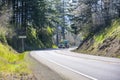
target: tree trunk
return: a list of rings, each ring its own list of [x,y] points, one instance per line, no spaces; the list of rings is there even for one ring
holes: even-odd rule
[[[118,17],[120,18],[120,9],[118,9],[118,15],[119,13]]]

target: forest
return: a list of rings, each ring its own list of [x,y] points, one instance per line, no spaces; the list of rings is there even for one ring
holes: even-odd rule
[[[10,45],[15,49],[20,52],[22,51],[21,48],[22,45],[21,40],[19,37],[20,36],[27,36],[26,40],[25,38],[25,43],[24,45],[26,50],[38,49],[43,48],[52,48],[56,42],[53,42],[53,36],[57,34],[56,32],[58,32],[58,26],[62,26],[62,31],[61,31],[63,38],[64,40],[65,38],[65,30],[69,30],[68,31],[77,35],[81,34],[82,43],[80,44],[78,48],[80,48],[83,44],[85,42],[90,39],[90,38],[95,36],[95,35],[100,33],[112,25],[113,21],[120,18],[120,1],[118,0],[78,0],[76,3],[78,4],[74,6],[72,4],[68,2],[63,4],[61,1],[57,0],[47,0],[49,1],[43,0],[28,0],[30,1],[24,0],[0,0],[0,11],[1,21],[0,19],[1,24],[1,28],[0,41],[6,43]],[[69,19],[70,24],[66,23],[66,15]],[[64,9],[65,4],[67,4],[68,5],[67,12]],[[3,29],[4,31],[4,32],[2,31]]]
[[[4,34],[7,37],[4,37],[5,41],[1,39],[1,41],[7,42],[10,45],[15,49],[18,51],[21,51],[21,43],[18,42],[21,42],[21,39],[19,39],[19,36],[27,36],[27,38],[25,40],[25,49],[28,50],[34,49],[47,48],[51,48],[53,47],[53,43],[52,38],[55,33],[56,27],[56,25],[61,24],[63,23],[61,22],[59,17],[63,16],[60,13],[60,9],[58,9],[60,2],[59,0],[55,0],[51,2],[51,0],[50,1],[42,0],[8,0],[0,0],[0,8],[1,12],[0,15],[6,16],[7,21],[5,22],[9,25],[0,25],[4,27],[4,26],[12,30],[10,31],[5,31],[8,33]],[[3,36],[1,33],[1,37]],[[5,14],[7,15],[4,15]],[[2,20],[1,21],[2,23]]]

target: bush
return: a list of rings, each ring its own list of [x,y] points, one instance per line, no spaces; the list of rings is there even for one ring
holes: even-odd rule
[[[5,35],[1,34],[0,35],[0,42],[4,43],[8,43],[7,42]]]

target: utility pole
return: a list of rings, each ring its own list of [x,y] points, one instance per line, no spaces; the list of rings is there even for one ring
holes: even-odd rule
[[[58,24],[57,22],[57,25],[56,34],[57,32],[56,37],[56,43],[58,47],[59,44],[59,35],[58,28]]]

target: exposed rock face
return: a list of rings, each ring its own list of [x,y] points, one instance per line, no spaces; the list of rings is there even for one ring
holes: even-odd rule
[[[91,50],[89,51],[93,50],[89,48],[94,44],[94,41],[92,37],[90,40],[88,40],[85,42],[84,43],[79,49],[80,50]]]
[[[104,40],[103,44],[102,44],[98,47],[98,51],[102,51],[103,53],[103,50],[106,54],[106,56],[114,56],[112,57],[120,55],[120,39],[114,38],[109,38],[105,40]]]
[[[84,52],[90,54],[98,55],[112,57],[119,57],[120,55],[120,39],[119,39],[115,37],[113,38],[108,38],[104,40],[102,44],[99,44],[98,47],[93,47],[94,41],[95,40],[91,38],[91,39],[85,42],[84,43],[78,50],[79,51]]]

